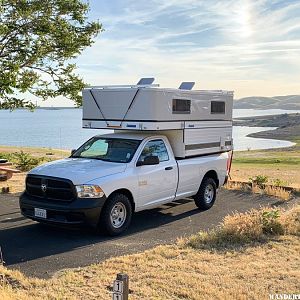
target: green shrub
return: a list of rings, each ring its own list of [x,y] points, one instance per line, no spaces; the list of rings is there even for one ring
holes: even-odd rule
[[[273,185],[279,187],[286,186],[287,184],[287,182],[282,180],[278,178],[277,178],[273,180]]]
[[[279,221],[280,213],[279,215],[279,210],[271,210],[269,211],[264,211],[262,214],[262,227],[263,233],[268,234],[279,234],[279,235],[284,233],[284,230],[282,225]]]
[[[0,153],[0,159],[5,159],[10,160],[11,158],[11,154],[7,153]]]
[[[249,179],[252,184],[255,184],[262,188],[263,188],[266,183],[267,183],[269,178],[267,177],[269,176],[262,175],[258,175],[255,177],[250,177]]]
[[[40,164],[44,159],[43,157],[41,158],[34,157],[29,154],[22,151],[18,152],[16,152],[11,155],[10,159],[16,166],[19,170],[24,171],[28,171],[33,168]]]

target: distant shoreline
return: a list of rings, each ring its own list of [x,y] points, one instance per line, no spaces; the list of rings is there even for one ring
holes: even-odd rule
[[[263,131],[255,133],[249,134],[249,137],[269,139],[287,140],[288,141],[299,143],[300,139],[300,113],[294,113],[292,114],[270,115],[253,117],[237,118],[232,121],[234,126],[262,127],[277,127],[276,129],[272,130]],[[300,146],[292,146],[295,147],[300,147]]]

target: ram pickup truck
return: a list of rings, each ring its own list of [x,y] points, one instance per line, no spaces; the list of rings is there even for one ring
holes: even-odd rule
[[[20,209],[24,216],[39,222],[61,225],[76,225],[87,224],[110,235],[118,235],[128,228],[134,212],[150,209],[181,198],[190,197],[194,199],[196,206],[203,210],[211,208],[216,200],[217,189],[226,182],[230,165],[230,153],[226,152],[182,159],[176,159],[166,136],[134,133],[115,133],[95,136],[89,140],[76,150],[72,150],[72,155],[68,158],[48,163],[37,167],[30,171],[26,179],[26,189],[20,197]]]

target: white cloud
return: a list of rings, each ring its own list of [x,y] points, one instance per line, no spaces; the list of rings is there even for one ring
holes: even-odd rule
[[[90,84],[119,84],[135,83],[139,77],[152,75],[160,79],[160,83],[174,87],[184,80],[196,80],[200,89],[235,89],[237,97],[255,95],[266,95],[300,93],[299,81],[300,77],[300,1],[240,0],[164,0],[120,1],[117,12],[109,1],[105,10],[99,8],[95,0],[93,13],[104,25],[106,31],[100,35],[95,44],[78,59],[79,72]]]

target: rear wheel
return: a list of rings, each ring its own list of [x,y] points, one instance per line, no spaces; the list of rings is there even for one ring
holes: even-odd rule
[[[129,226],[131,221],[132,215],[132,206],[130,201],[126,195],[120,194],[115,194],[107,200],[107,202],[103,208],[100,218],[98,227],[99,231],[101,231],[109,235],[114,236],[118,235],[124,232]]]
[[[215,180],[211,178],[207,177],[205,177],[202,182],[200,187],[196,195],[193,197],[195,202],[196,206],[202,210],[206,210],[210,209],[213,205],[216,199],[216,194],[217,188]]]

